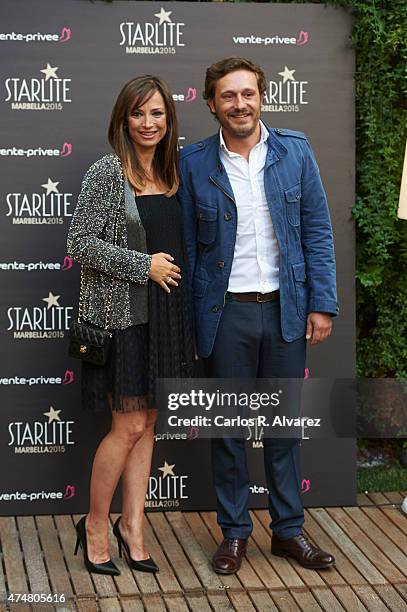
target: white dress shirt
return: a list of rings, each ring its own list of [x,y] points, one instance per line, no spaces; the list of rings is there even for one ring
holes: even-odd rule
[[[221,129],[220,134],[220,157],[229,178],[235,199],[237,210],[237,230],[235,247],[228,288],[229,292],[255,292],[266,293],[279,289],[279,249],[269,209],[267,203],[264,185],[264,168],[268,149],[267,142],[269,134],[267,128],[260,121],[261,131],[260,139],[250,152],[248,161],[242,156],[227,149]]]

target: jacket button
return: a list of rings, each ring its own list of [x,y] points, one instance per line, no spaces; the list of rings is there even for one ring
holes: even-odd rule
[[[278,128],[276,130],[277,133],[282,134],[284,133],[282,129]]]
[[[300,194],[296,194],[295,198],[296,196],[296,199],[300,199]]]
[[[225,262],[221,260],[222,261],[218,261],[217,264],[219,268],[224,268],[225,264]]]
[[[220,310],[219,306],[215,305],[211,307],[211,311],[214,313],[216,313]]]
[[[224,218],[227,222],[228,221],[232,219],[232,214],[228,212],[224,214]]]

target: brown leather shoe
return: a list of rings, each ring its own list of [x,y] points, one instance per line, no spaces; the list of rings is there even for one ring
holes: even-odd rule
[[[221,574],[232,574],[236,572],[240,569],[243,556],[246,555],[247,539],[231,538],[225,538],[214,555],[212,561],[212,566],[215,572]]]
[[[304,534],[300,534],[292,538],[283,541],[273,534],[271,548],[271,553],[277,556],[284,557],[291,557],[295,559],[304,567],[310,569],[320,569],[332,566],[335,562],[335,558],[330,554],[324,551],[313,544],[310,541]]]

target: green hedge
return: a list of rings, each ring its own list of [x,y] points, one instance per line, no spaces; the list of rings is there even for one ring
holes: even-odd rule
[[[359,376],[378,377],[407,377],[407,222],[396,218],[406,136],[407,119],[406,104],[407,51],[405,42],[407,38],[407,0],[327,0],[322,4],[345,8],[354,14],[355,23],[351,38],[356,52],[356,70],[355,79],[356,103],[356,199],[353,211],[356,227],[357,331],[357,367]],[[293,0],[281,0],[283,4]]]

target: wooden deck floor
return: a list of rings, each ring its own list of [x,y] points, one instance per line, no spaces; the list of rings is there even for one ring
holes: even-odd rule
[[[21,612],[79,611],[84,612],[140,612],[144,610],[155,612],[202,612],[236,610],[244,612],[287,611],[384,611],[407,612],[407,516],[400,511],[399,506],[405,493],[360,495],[358,507],[309,509],[306,513],[305,531],[313,539],[336,556],[336,568],[318,571],[303,570],[297,563],[269,555],[270,537],[267,511],[252,511],[254,528],[246,559],[237,575],[221,577],[213,573],[210,567],[210,559],[221,537],[214,513],[149,513],[146,526],[148,550],[161,568],[157,576],[130,571],[125,562],[117,561],[123,574],[115,579],[103,576],[90,575],[85,571],[81,556],[74,557],[73,552],[75,537],[74,524],[79,516],[0,517],[2,568],[0,575],[0,612],[11,610]],[[65,594],[65,603],[6,603],[10,593],[24,593]],[[113,541],[111,549],[116,560],[117,550]]]

